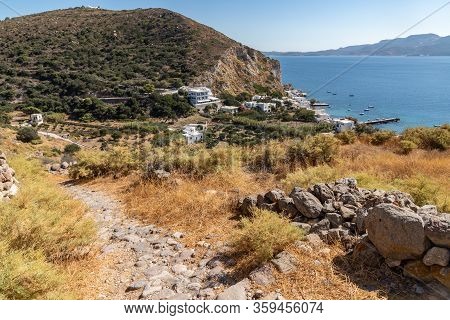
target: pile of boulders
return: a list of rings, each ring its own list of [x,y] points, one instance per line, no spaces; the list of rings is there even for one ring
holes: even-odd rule
[[[48,165],[48,169],[50,173],[67,173],[70,167],[76,164],[76,161],[66,162],[68,161],[63,161],[60,163],[55,163]]]
[[[6,155],[0,151],[0,201],[6,200],[11,198],[15,196],[19,190],[18,186],[18,182],[15,176],[15,171],[8,166]]]
[[[405,274],[423,281],[437,280],[450,288],[450,214],[438,213],[436,206],[429,205],[420,207],[415,205],[410,195],[399,191],[384,191],[359,188],[354,178],[344,178],[333,183],[317,184],[307,189],[295,187],[289,195],[277,188],[264,194],[247,196],[239,201],[240,215],[250,216],[254,207],[276,212],[292,220],[293,224],[300,228],[307,234],[315,234],[328,244],[341,242],[353,256],[372,266],[379,266],[383,261],[391,268],[403,268]]]

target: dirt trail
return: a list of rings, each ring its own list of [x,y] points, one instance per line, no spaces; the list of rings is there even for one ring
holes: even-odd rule
[[[120,202],[102,192],[92,190],[85,186],[73,184],[65,184],[66,189],[76,198],[84,202],[90,209],[90,214],[98,225],[99,245],[101,252],[99,259],[103,259],[99,277],[99,293],[96,299],[175,299],[179,300],[192,299],[213,299],[229,279],[226,275],[225,264],[217,258],[212,250],[208,250],[200,257],[195,257],[198,252],[194,249],[187,248],[181,243],[182,234],[178,232],[172,233],[166,231],[153,225],[144,225],[125,216]]]

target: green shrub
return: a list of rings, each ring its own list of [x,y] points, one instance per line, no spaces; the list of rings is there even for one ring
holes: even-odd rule
[[[5,113],[0,113],[0,126],[5,126],[10,124],[12,117],[9,115]]]
[[[37,132],[34,128],[28,127],[22,127],[24,128],[20,128],[17,133],[16,138],[18,140],[25,143],[30,143],[37,140],[40,140],[39,136]]]
[[[47,122],[52,123],[61,123],[65,121],[65,115],[62,113],[58,113],[53,112],[46,114],[46,116],[45,117]]]
[[[79,145],[75,144],[69,144],[64,147],[64,153],[72,155],[81,150],[81,147]]]
[[[29,115],[34,114],[42,113],[43,112],[39,109],[35,107],[26,107],[21,110],[24,112],[24,113]]]
[[[344,145],[353,144],[356,140],[356,133],[353,131],[350,130],[348,131],[341,132],[335,135],[335,137],[341,141]]]
[[[306,139],[288,147],[288,158],[291,163],[299,163],[305,166],[310,165],[316,166],[317,165],[331,163],[334,157],[338,156],[339,148],[339,141],[332,136],[323,134],[324,135],[308,136]]]
[[[314,167],[309,167],[292,172],[287,174],[286,178],[282,181],[283,185],[287,190],[291,190],[295,187],[300,187],[307,188],[315,184],[320,183],[325,183],[332,182],[340,178],[340,176],[336,169],[327,165],[322,165]]]
[[[121,139],[122,137],[122,133],[120,131],[116,130],[112,132],[111,137],[114,141],[117,141]]]
[[[378,131],[370,135],[370,143],[374,145],[381,145],[385,143],[391,139],[395,136],[395,133],[391,131],[383,130],[382,131]]]
[[[410,153],[414,150],[418,148],[418,147],[414,142],[407,140],[401,140],[399,144],[400,144],[400,147],[401,153],[406,155]]]
[[[450,146],[450,126],[445,125],[439,128],[411,128],[404,131],[401,137],[402,140],[407,140],[412,142],[416,144],[419,148],[424,149],[430,150],[435,149],[443,151],[448,149]]]
[[[239,229],[232,235],[232,247],[235,254],[249,259],[251,264],[257,265],[269,260],[282,251],[289,245],[297,240],[301,239],[303,235],[300,229],[290,224],[289,220],[286,219],[273,212],[259,209],[255,209],[251,218],[242,218]]]

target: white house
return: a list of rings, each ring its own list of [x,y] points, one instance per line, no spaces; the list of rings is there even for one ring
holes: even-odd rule
[[[257,107],[256,106],[257,102],[253,101],[249,101],[251,102],[245,102],[244,105],[246,108],[252,109]]]
[[[272,112],[273,108],[275,108],[276,104],[274,103],[257,103],[256,108],[257,108],[263,112],[268,113]]]
[[[333,119],[333,122],[335,126],[335,131],[339,133],[339,132],[343,132],[353,130],[355,126],[355,125],[354,121],[347,119]]]
[[[272,112],[273,108],[275,108],[276,104],[274,103],[269,103],[250,101],[252,102],[245,102],[244,105],[245,107],[253,109],[258,109],[263,112],[268,113]]]
[[[187,144],[192,144],[203,141],[204,136],[204,132],[205,132],[207,128],[207,124],[187,124],[183,129],[183,134],[181,134],[185,137]]]
[[[238,113],[239,109],[239,107],[235,106],[222,106],[220,109],[220,111],[234,115],[234,114]]]
[[[189,88],[188,91],[188,98],[190,103],[195,107],[203,107],[209,104],[219,102],[219,99],[213,96],[212,92],[209,88],[203,87],[197,87],[193,88]]]
[[[36,126],[40,125],[44,123],[42,114],[31,114],[30,117],[30,124],[32,125],[36,125]]]

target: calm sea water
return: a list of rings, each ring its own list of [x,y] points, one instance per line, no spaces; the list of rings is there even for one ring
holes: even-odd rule
[[[450,57],[371,57],[355,67],[350,71],[319,90],[320,87],[358,61],[362,57],[330,57],[326,56],[312,57],[290,57],[272,56],[281,62],[284,83],[291,83],[297,88],[313,94],[309,97],[331,104],[327,111],[330,115],[338,117],[347,116],[352,116],[364,121],[377,118],[396,117],[402,120],[398,123],[385,125],[381,127],[400,131],[411,126],[432,126],[450,122]],[[375,107],[368,112],[364,111],[369,105]],[[358,114],[365,113],[364,117]]]

